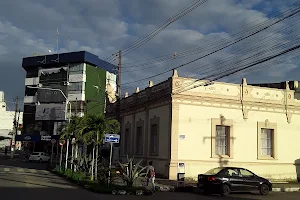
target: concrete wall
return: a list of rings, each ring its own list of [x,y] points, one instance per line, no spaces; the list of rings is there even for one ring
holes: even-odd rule
[[[168,166],[169,161],[170,145],[170,105],[164,105],[157,107],[149,108],[149,110],[139,112],[124,116],[123,119],[123,123],[121,135],[121,151],[122,161],[126,163],[126,155],[124,152],[124,148],[126,136],[124,135],[126,127],[130,129],[130,149],[128,153],[128,157],[135,157],[137,161],[141,159],[145,162],[142,163],[146,166],[149,161],[153,161],[153,164],[156,170],[156,173],[162,175],[167,176],[169,167]],[[150,128],[151,123],[158,123],[158,132],[159,138],[158,147],[158,154],[154,155],[150,153]],[[143,126],[143,154],[141,155],[136,153],[136,127],[141,125]]]

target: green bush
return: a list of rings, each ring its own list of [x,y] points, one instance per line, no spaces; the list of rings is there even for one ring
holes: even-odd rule
[[[78,182],[78,181],[82,181],[86,179],[85,173],[83,172],[73,172],[72,179]]]
[[[73,171],[71,169],[67,169],[64,171],[64,175],[68,178],[71,178],[73,174]]]

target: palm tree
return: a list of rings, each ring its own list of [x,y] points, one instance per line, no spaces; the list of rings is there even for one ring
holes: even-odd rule
[[[96,166],[95,169],[95,177],[97,178],[98,155],[99,149],[99,144],[103,143],[104,134],[109,133],[114,133],[112,134],[118,133],[120,129],[120,125],[117,120],[111,120],[105,119],[105,117],[101,115],[87,115],[89,116],[85,116],[82,124],[81,131],[83,137],[83,141],[87,144],[93,144],[92,161],[92,167],[91,180],[94,180],[94,166]],[[96,156],[95,154],[96,151]]]
[[[61,134],[60,138],[69,140],[73,137],[75,140],[76,147],[75,148],[75,157],[77,157],[78,145],[78,143],[82,141],[82,137],[80,129],[81,129],[82,122],[82,118],[74,115],[74,116],[71,117],[70,122],[70,123],[62,125],[60,129],[61,129]],[[74,158],[73,153],[73,149],[74,145],[72,142],[72,154],[71,159],[72,159],[71,163],[73,163]],[[71,165],[71,169],[73,166],[74,165]],[[66,164],[67,166],[67,162],[66,160]]]

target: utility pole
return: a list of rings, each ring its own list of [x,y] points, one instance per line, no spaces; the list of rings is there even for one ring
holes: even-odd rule
[[[14,123],[15,132],[12,134],[11,151],[11,158],[15,157],[14,156],[15,146],[15,135],[17,135],[18,128],[16,127],[18,126],[17,123],[17,115],[19,108],[18,109],[19,105],[19,97],[17,96],[15,101],[16,103],[15,108]]]
[[[122,52],[123,51],[119,50],[118,55],[118,85],[117,83],[118,87],[118,95],[120,100],[121,98],[121,85],[122,69],[121,71],[122,67],[122,61],[121,63],[122,59]]]
[[[118,55],[118,75],[117,90],[117,94],[116,111],[116,119],[121,123],[120,109],[121,97],[121,85],[122,69],[122,52],[123,51],[119,50]]]
[[[16,128],[17,126],[15,134],[16,136],[18,133],[19,126],[20,114],[20,109],[18,109],[18,116],[17,121],[16,125],[17,123]],[[16,141],[15,142],[16,144]]]

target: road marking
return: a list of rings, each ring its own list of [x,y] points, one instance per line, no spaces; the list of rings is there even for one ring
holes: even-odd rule
[[[28,170],[32,173],[35,173],[38,172],[34,169],[33,169]]]
[[[9,172],[11,170],[8,168],[4,168],[5,173],[6,172]]]
[[[17,171],[20,172],[24,172],[24,169],[20,168],[18,168]]]

